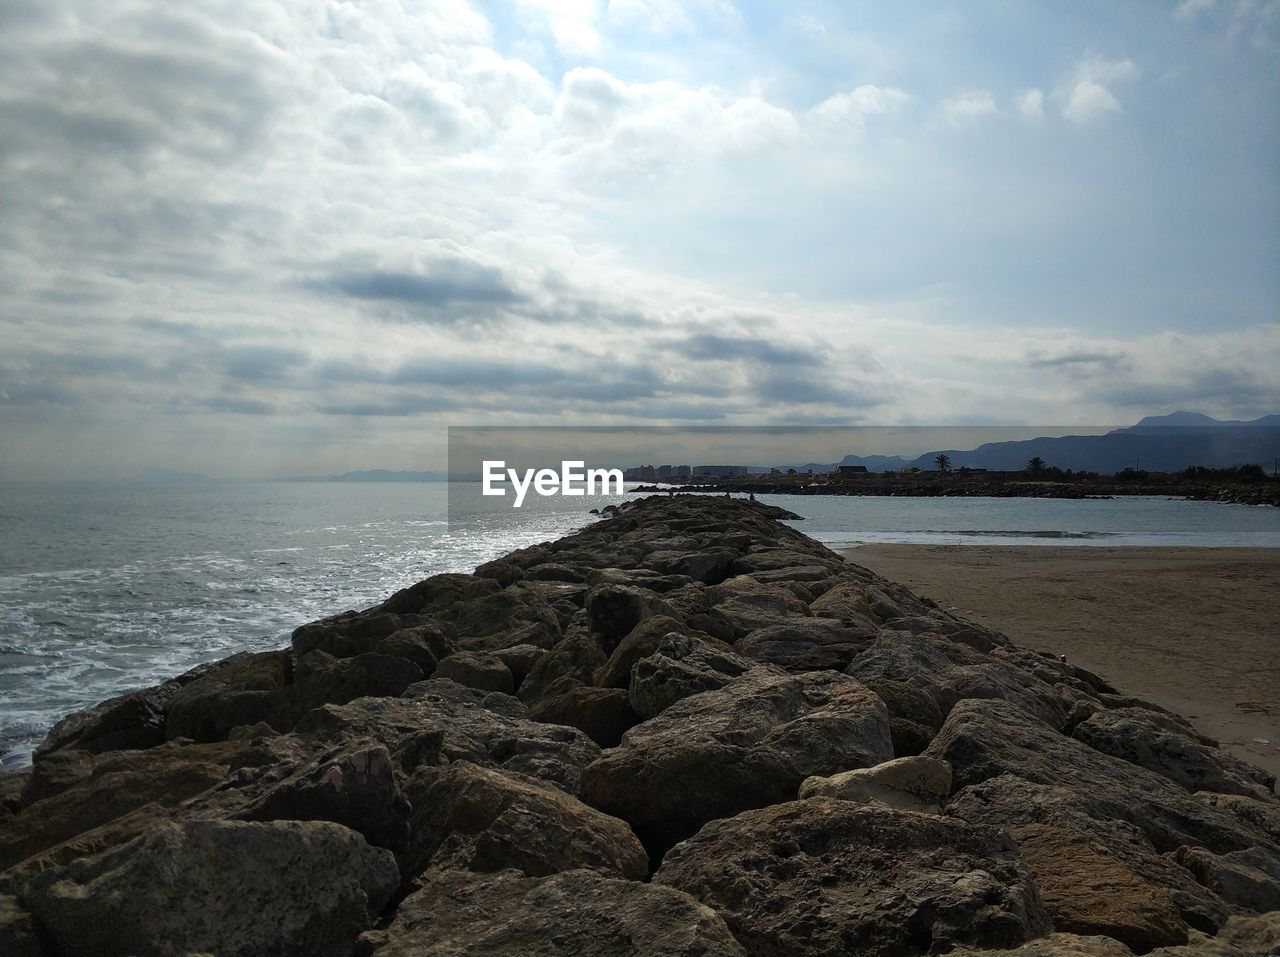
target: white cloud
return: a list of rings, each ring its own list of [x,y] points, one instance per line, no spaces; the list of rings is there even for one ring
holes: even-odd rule
[[[1175,18],[1181,21],[1188,21],[1196,19],[1203,13],[1211,9],[1214,4],[1214,0],[1182,0],[1175,9],[1174,14]]]
[[[964,125],[997,114],[999,110],[992,94],[985,90],[975,90],[961,93],[956,96],[942,100],[938,107],[938,115],[943,122],[953,125]]]
[[[1140,71],[1130,59],[1114,60],[1098,57],[1089,57],[1077,64],[1071,76],[1060,93],[1063,102],[1062,113],[1066,119],[1079,124],[1087,124],[1110,114],[1124,112],[1123,106],[1110,87],[1132,81],[1138,77]]]
[[[1038,88],[1033,88],[1021,92],[1017,97],[1016,102],[1019,113],[1028,118],[1038,120],[1044,117],[1044,92]]]
[[[885,116],[897,112],[909,101],[910,97],[903,90],[890,87],[882,87],[872,84],[862,84],[851,91],[834,94],[811,109],[811,115],[820,122],[862,129],[869,117]]]

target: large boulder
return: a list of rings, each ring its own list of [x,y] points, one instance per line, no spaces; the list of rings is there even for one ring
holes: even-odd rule
[[[695,832],[707,821],[791,798],[805,777],[878,764],[892,757],[887,712],[879,698],[852,679],[830,672],[794,676],[759,667],[717,690],[688,697],[625,734],[621,745],[586,768],[582,782],[583,800],[629,822],[654,857]]]
[[[585,604],[588,626],[597,639],[605,654],[609,654],[645,619],[661,616],[676,618],[678,614],[673,607],[654,592],[644,588],[627,585],[605,583],[594,587],[587,593]]]
[[[765,585],[748,578],[736,578],[718,587],[718,595],[713,600],[710,616],[722,620],[731,628],[736,641],[759,629],[784,624],[796,618],[811,616],[808,604],[785,585]]]
[[[621,689],[597,687],[583,684],[567,674],[553,682],[528,708],[528,716],[532,720],[572,727],[582,731],[603,748],[609,748],[617,745],[626,731],[638,722],[639,718],[630,705],[627,692]]]
[[[667,854],[653,881],[678,888],[716,909],[749,953],[763,957],[801,955],[888,957],[945,953],[958,946],[1012,947],[1052,930],[1033,880],[1012,839],[997,829],[974,826],[960,821],[825,798],[813,798],[750,811],[711,823]]]
[[[477,652],[459,651],[442,660],[436,668],[435,677],[449,679],[462,685],[484,691],[512,694],[515,689],[514,677],[510,669],[498,654],[491,652]]]
[[[410,774],[420,765],[465,759],[484,766],[513,770],[545,780],[572,794],[577,792],[582,769],[600,755],[600,749],[587,735],[573,728],[545,724],[528,719],[525,707],[514,697],[467,688],[439,677],[412,685],[400,698],[364,697],[340,706],[329,705],[315,710],[297,726],[294,733],[333,746],[353,739],[383,742],[401,773]]]
[[[644,619],[623,638],[613,650],[604,664],[595,671],[594,683],[601,687],[626,689],[630,682],[632,670],[636,662],[654,653],[667,634],[688,635],[689,628],[678,619],[667,616],[657,616]]]
[[[1167,778],[1096,750],[1055,731],[1014,704],[998,700],[970,699],[957,704],[925,753],[951,763],[956,788],[977,784],[1005,773],[1032,783],[1060,786],[1082,801],[1089,817],[1126,822],[1141,831],[1154,848],[1165,852],[1181,845],[1203,846],[1220,854],[1266,842],[1263,836],[1198,800]]]
[[[1072,736],[1095,749],[1158,773],[1191,791],[1213,791],[1259,798],[1273,798],[1274,776],[1256,768],[1197,738],[1179,723],[1158,712],[1132,707],[1097,711],[1074,729]]]
[[[665,636],[656,646],[652,654],[637,661],[632,671],[627,694],[632,709],[642,719],[652,718],[671,705],[692,695],[720,688],[751,669],[755,663],[699,638],[672,632]]]
[[[403,848],[408,841],[410,808],[395,778],[391,757],[384,745],[358,741],[353,745],[343,745],[308,762],[283,780],[266,789],[235,816],[245,820],[326,820],[344,825],[360,833],[370,844],[395,850]]]
[[[647,857],[641,845],[627,825],[536,779],[514,773],[483,768],[465,761],[456,761],[446,766],[419,768],[406,787],[413,808],[411,845],[399,858],[405,881],[415,877],[428,867],[483,872],[513,869],[530,876],[543,876],[580,867],[610,875],[639,881],[647,876]]]
[[[257,957],[261,954],[348,957],[357,937],[388,902],[400,880],[392,853],[368,846],[356,832],[329,822],[260,822],[194,821],[183,824],[162,824],[119,848],[39,875],[30,882],[21,897],[60,953],[70,956],[217,954],[221,957]]]
[[[856,657],[846,672],[874,689],[883,682],[895,682],[914,687],[928,694],[944,716],[959,702],[969,699],[990,699],[1010,702],[1054,728],[1061,728],[1067,720],[1069,705],[1061,693],[1016,665],[937,636],[913,637],[901,632],[886,631],[863,653]]]
[[[759,662],[776,665],[794,673],[828,669],[844,671],[858,654],[866,650],[878,635],[877,628],[851,626],[834,618],[818,617],[795,617],[780,623],[756,629],[736,641],[735,648],[744,656]]]
[[[366,933],[362,940],[366,952],[381,957],[560,957],[746,957],[744,952],[715,911],[672,888],[608,877],[589,870],[575,870],[542,877],[528,877],[514,871],[483,874],[443,870],[424,874],[420,889],[402,901],[388,929]]]

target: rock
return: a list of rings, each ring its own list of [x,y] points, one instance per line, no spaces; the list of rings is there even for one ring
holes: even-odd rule
[[[613,650],[606,661],[594,674],[594,685],[607,688],[627,688],[630,682],[632,670],[636,662],[654,653],[666,635],[671,634],[687,635],[689,630],[683,622],[669,616],[658,616],[644,619],[623,638]]]
[[[1198,792],[1193,796],[1219,811],[1227,814],[1257,831],[1260,835],[1274,844],[1280,845],[1280,804],[1251,797],[1210,792]]]
[[[1083,936],[1067,933],[1053,933],[1011,949],[969,951],[956,951],[964,957],[1132,957],[1133,951],[1123,943],[1104,936]]]
[[[609,748],[617,745],[625,732],[640,720],[632,708],[626,690],[585,685],[570,676],[564,676],[547,688],[538,699],[529,706],[528,715],[531,720],[572,727],[582,731],[603,748]]]
[[[594,587],[588,592],[585,605],[589,627],[592,633],[597,636],[602,650],[607,654],[611,653],[630,632],[645,619],[659,616],[676,617],[676,611],[655,593],[642,588],[627,585],[603,584]]]
[[[409,775],[422,763],[465,760],[484,766],[521,772],[542,779],[572,794],[577,794],[582,768],[600,756],[600,748],[579,730],[527,720],[525,707],[514,697],[466,688],[446,679],[435,678],[412,685],[401,698],[362,698],[341,706],[326,706],[315,710],[294,729],[297,734],[333,745],[352,740],[376,740],[386,745],[398,770]]]
[[[1274,777],[1194,738],[1160,713],[1136,708],[1120,708],[1112,710],[1099,710],[1075,728],[1072,736],[1095,749],[1158,773],[1191,791],[1211,791],[1256,797],[1271,797],[1275,782]]]
[[[633,880],[644,879],[648,874],[646,852],[624,822],[605,815],[546,783],[521,775],[482,768],[461,760],[442,767],[419,768],[406,787],[413,806],[412,841],[408,851],[400,856],[401,871],[406,881],[428,868],[484,872],[514,869],[533,877],[582,868]]]
[[[814,616],[837,620],[862,630],[876,631],[879,626],[868,598],[868,584],[858,581],[843,581],[836,584],[811,603],[810,610]]]
[[[44,957],[46,952],[35,924],[29,913],[14,896],[0,894],[0,953],[4,953],[7,957]]]
[[[338,659],[322,651],[314,651],[297,658],[294,681],[284,693],[280,709],[269,722],[279,730],[287,730],[314,708],[329,704],[343,704],[361,697],[397,697],[412,684],[422,679],[422,670],[410,660],[373,653],[363,653],[347,658]],[[252,722],[238,720],[235,724],[247,724]]]
[[[692,695],[720,688],[750,669],[755,663],[730,652],[722,650],[698,638],[671,632],[663,638],[651,655],[636,662],[627,691],[627,697],[634,712],[642,719],[652,718],[671,705]]]
[[[895,754],[902,756],[918,755],[926,749],[944,720],[943,712],[934,695],[928,690],[904,682],[881,678],[871,678],[864,681],[885,703],[889,711],[891,732]]]
[[[684,699],[625,734],[621,745],[587,767],[582,780],[583,800],[630,823],[654,859],[710,820],[791,798],[805,777],[878,764],[892,757],[886,712],[879,698],[850,678],[828,672],[792,676],[758,667],[720,689]]]
[[[1110,814],[1091,797],[1057,785],[1031,783],[1008,773],[962,789],[946,805],[947,813],[971,822],[1006,829],[1023,847],[1023,856],[1034,873],[1046,906],[1060,930],[1116,937],[1138,949],[1187,940],[1187,925],[1212,933],[1230,914],[1229,908],[1216,894],[1197,883],[1191,874],[1161,853],[1139,828]]]
[[[1258,916],[1232,916],[1215,937],[1193,934],[1189,944],[1159,949],[1150,952],[1150,957],[1280,957],[1280,911]]]
[[[1280,859],[1255,848],[1217,855],[1202,848],[1182,846],[1172,853],[1173,860],[1194,875],[1198,882],[1211,890],[1228,904],[1249,912],[1258,913],[1280,910]]]
[[[484,691],[512,694],[515,688],[514,677],[505,663],[497,654],[460,651],[442,660],[436,668],[435,676],[452,680],[462,685]]]
[[[584,684],[591,684],[593,677],[607,659],[598,642],[585,631],[585,614],[583,628],[571,626],[566,636],[550,651],[537,660],[520,686],[519,695],[522,701],[535,702],[560,678],[569,676]]]
[[[344,825],[360,833],[370,844],[394,850],[402,849],[408,841],[410,807],[397,784],[389,751],[382,744],[365,744],[342,747],[319,758],[272,788],[237,816],[245,820],[263,821],[284,820],[325,820]]]
[[[143,807],[170,808],[223,782],[243,746],[222,744],[188,745],[173,743],[142,751],[118,751],[94,757],[84,752],[71,752],[85,759],[81,775],[53,791],[30,791],[21,810],[0,824],[0,871]],[[46,760],[51,763],[65,756],[51,753]]]
[[[956,820],[819,797],[776,805],[713,822],[668,853],[653,882],[673,886],[710,905],[723,917],[735,936],[752,955],[863,955],[867,956],[944,953],[959,945],[1010,948],[1052,930],[1031,876],[1014,843],[1004,832]]]
[[[916,756],[898,758],[870,768],[850,770],[830,777],[810,777],[803,782],[799,790],[798,798],[827,797],[940,815],[942,802],[951,794],[951,767],[945,762],[926,757]]]
[[[22,900],[46,930],[59,953],[104,955],[216,953],[221,957],[262,955],[349,955],[356,937],[384,907],[400,881],[391,852],[368,846],[356,832],[329,822],[248,823],[220,821],[195,821],[182,824],[161,824],[135,840],[102,855],[81,859],[32,879]]]
[[[517,645],[511,648],[499,650],[493,653],[507,666],[512,675],[515,687],[517,691],[531,671],[541,658],[550,652],[533,645]]]
[[[458,649],[454,637],[457,633],[452,627],[431,623],[393,632],[375,644],[373,651],[378,654],[406,659],[417,665],[424,677],[431,677],[439,661],[454,653]]]
[[[872,687],[891,680],[928,692],[944,717],[958,701],[969,699],[994,699],[1011,702],[1055,729],[1065,724],[1069,708],[1066,701],[1055,689],[1016,666],[940,637],[910,637],[902,633],[885,631],[868,650],[856,657],[845,672]]]
[[[746,957],[721,919],[709,908],[670,888],[606,877],[592,871],[576,870],[543,877],[526,877],[510,870],[486,875],[454,871],[431,872],[423,878],[423,887],[402,901],[389,928],[364,935],[365,952],[382,957],[533,957],[656,957]]]
[[[418,615],[396,613],[387,607],[396,601],[396,595],[388,602],[362,612],[349,611],[301,626],[292,632],[291,641],[293,651],[299,656],[318,650],[334,657],[345,658],[372,651],[381,640],[402,629],[415,627],[424,623]],[[455,576],[468,579],[468,587],[476,587],[470,582],[483,582],[484,586],[492,587],[493,583],[466,576]],[[429,579],[415,587],[426,586],[433,579]]]
[[[726,596],[713,604],[710,616],[724,621],[732,628],[735,642],[759,629],[784,624],[798,617],[810,616],[808,605],[788,588],[777,585],[764,585],[753,581],[754,587],[749,590],[740,587],[734,590],[721,592]]]
[[[754,630],[735,642],[735,648],[744,656],[759,662],[776,665],[794,673],[830,669],[844,671],[856,656],[868,648],[877,635],[875,627],[863,628],[851,627],[833,618],[795,618],[782,623]]]
[[[956,787],[970,786],[1006,773],[1027,781],[1062,787],[1082,801],[1092,819],[1124,821],[1141,831],[1156,850],[1172,850],[1183,844],[1205,847],[1221,854],[1255,845],[1260,838],[1231,818],[1199,801],[1166,778],[1098,751],[1058,733],[1014,705],[1002,701],[975,699],[958,702],[926,753],[951,763]]]

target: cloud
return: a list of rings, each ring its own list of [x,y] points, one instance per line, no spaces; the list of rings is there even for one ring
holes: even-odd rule
[[[1016,99],[1017,108],[1020,114],[1030,119],[1039,120],[1044,118],[1044,92],[1038,88],[1030,88],[1019,93]]]
[[[823,364],[823,358],[816,353],[804,347],[783,344],[755,338],[742,338],[710,333],[697,333],[671,343],[668,347],[688,358],[701,361],[733,361],[744,360],[771,365],[799,365],[814,366]]]
[[[1078,124],[1087,124],[1113,113],[1122,113],[1124,108],[1109,87],[1136,79],[1139,71],[1131,60],[1109,60],[1104,58],[1092,57],[1078,63],[1067,85],[1062,113],[1065,118]]]
[[[976,90],[961,93],[954,97],[944,99],[939,103],[937,114],[944,123],[956,126],[972,123],[1000,113],[992,94],[985,90]]]
[[[837,93],[825,99],[810,111],[812,117],[820,122],[861,129],[865,126],[868,118],[889,115],[902,109],[910,100],[909,94],[900,89],[889,87],[882,87],[872,84],[863,84],[848,92]]]
[[[527,300],[499,269],[460,259],[441,259],[424,267],[419,271],[376,269],[359,269],[338,272],[311,284],[313,288],[335,292],[356,299],[409,305],[418,313],[436,315],[450,306],[503,306],[516,304]]]

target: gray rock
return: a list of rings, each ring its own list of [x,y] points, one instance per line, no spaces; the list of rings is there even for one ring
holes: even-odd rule
[[[1212,791],[1262,798],[1271,798],[1275,781],[1273,776],[1195,738],[1160,713],[1134,708],[1122,708],[1111,710],[1099,710],[1075,728],[1072,736],[1095,749],[1158,773],[1190,791]]]
[[[460,651],[442,660],[436,668],[435,677],[446,678],[465,686],[484,691],[512,694],[515,688],[514,677],[502,658],[497,654]]]
[[[645,619],[659,616],[678,617],[675,609],[655,593],[644,588],[614,584],[601,584],[594,587],[587,593],[585,607],[590,631],[597,637],[603,651],[608,655]]]
[[[583,868],[633,880],[643,880],[648,874],[646,853],[627,825],[534,778],[483,768],[463,760],[445,766],[420,768],[406,787],[413,806],[411,846],[400,857],[402,875],[407,882],[427,868],[484,872],[513,869],[532,877]]]
[[[630,682],[632,669],[637,661],[654,653],[665,636],[672,633],[686,635],[690,630],[681,620],[667,616],[658,616],[644,619],[624,637],[613,650],[606,661],[594,674],[594,682],[598,687],[626,688]]]
[[[821,796],[863,803],[877,804],[903,810],[940,814],[942,802],[951,794],[951,767],[945,762],[922,756],[901,757],[870,768],[846,771],[830,777],[808,777],[800,787],[798,797],[802,799]]]
[[[615,747],[628,729],[638,723],[639,718],[633,710],[625,690],[614,688],[602,688],[583,684],[571,676],[564,676],[553,683],[529,706],[528,715],[531,720],[572,727],[582,731],[603,748]]]
[[[1168,779],[1092,748],[1057,732],[1009,702],[973,698],[957,703],[926,753],[951,763],[956,787],[976,784],[1006,773],[1030,782],[1060,786],[1080,800],[1092,819],[1123,821],[1140,830],[1155,849],[1171,850],[1183,844],[1205,847],[1220,854],[1252,846],[1260,841],[1258,834],[1196,799]]]
[[[511,696],[468,689],[446,679],[436,678],[411,686],[401,698],[362,698],[341,706],[327,706],[315,710],[295,728],[297,734],[333,745],[352,740],[376,740],[386,745],[401,773],[412,773],[419,764],[450,760],[467,760],[483,766],[513,770],[545,780],[572,794],[577,792],[582,769],[600,755],[600,749],[583,732],[570,728],[529,721],[525,707]]]
[[[878,764],[892,757],[887,714],[879,698],[850,678],[829,672],[793,676],[760,667],[720,688],[685,699],[628,732],[620,745],[586,768],[582,782],[583,800],[630,823],[653,857],[659,857],[673,844],[695,833],[706,821],[791,798],[805,777]]]
[[[1253,829],[1266,840],[1273,844],[1280,845],[1280,803],[1250,797],[1209,792],[1197,792],[1194,796],[1215,809],[1233,817],[1238,821]]]
[[[1064,726],[1069,705],[1059,692],[1017,666],[939,637],[911,637],[899,632],[885,631],[868,650],[854,659],[846,672],[872,688],[887,680],[909,685],[929,694],[944,717],[960,701],[971,699],[991,699],[1011,702],[1055,729]]]
[[[422,888],[403,900],[387,930],[369,932],[363,937],[364,952],[381,957],[575,957],[746,957],[721,919],[710,908],[671,888],[607,877],[592,871],[576,870],[543,877],[525,877],[511,870],[486,875],[457,871],[431,872],[423,877]]]
[[[347,957],[356,938],[389,901],[400,880],[391,852],[368,846],[356,832],[329,822],[251,823],[195,820],[184,824],[161,824],[135,840],[102,855],[81,859],[32,879],[22,898],[61,953],[69,955],[177,955],[200,952],[253,957],[264,954]]]
[[[1229,905],[1251,913],[1280,911],[1280,858],[1269,854],[1257,847],[1218,855],[1204,849],[1182,846],[1172,853],[1172,859],[1195,876],[1197,881],[1211,890]]]
[[[828,669],[844,671],[856,656],[868,648],[879,633],[874,626],[854,627],[833,618],[817,617],[797,617],[778,624],[756,629],[735,642],[735,647],[743,656],[762,663],[776,665],[794,673]]]
[[[1012,947],[1052,930],[1016,844],[1004,832],[955,820],[824,798],[815,798],[767,807],[709,823],[698,834],[669,851],[653,881],[678,888],[716,909],[749,953],[765,957],[800,954],[878,957],[946,952],[958,946]]]
[[[731,627],[736,641],[759,629],[788,623],[793,619],[810,616],[808,604],[786,587],[778,585],[765,585],[749,579],[754,587],[749,589],[742,587],[740,579],[733,579],[739,585],[735,589],[722,591],[720,600],[715,601],[710,612],[711,617],[721,619]]]
[[[44,957],[46,952],[32,916],[14,896],[0,894],[0,952],[9,957]]]
[[[749,670],[755,663],[696,637],[671,632],[658,643],[651,655],[637,661],[633,669],[627,693],[632,709],[642,719],[652,718],[671,705],[692,695],[720,688]]]

